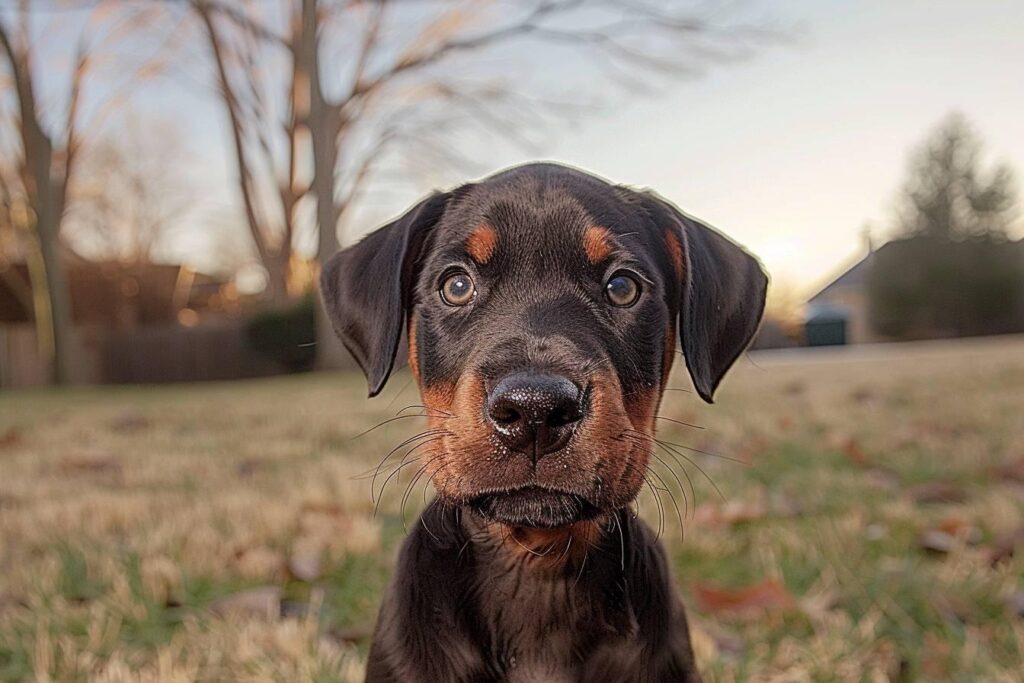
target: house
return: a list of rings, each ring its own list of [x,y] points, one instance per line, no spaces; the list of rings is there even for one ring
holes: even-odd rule
[[[887,249],[891,242],[874,250],[869,240],[867,254],[843,270],[808,300],[805,318],[806,345],[815,346],[868,343],[886,340],[875,332],[870,321],[867,288],[867,276],[877,255]]]
[[[71,315],[78,343],[75,376],[81,382],[158,381],[165,379],[189,379],[170,365],[187,366],[166,349],[182,347],[181,356],[196,357],[196,345],[191,338],[182,343],[187,328],[194,328],[200,318],[231,321],[240,317],[239,298],[232,284],[190,270],[182,266],[146,263],[91,262],[72,257],[66,260],[66,271],[71,298]],[[37,343],[28,270],[24,263],[2,262],[0,273],[0,387],[45,384],[48,377],[47,363],[41,354]],[[233,341],[240,323],[234,322],[234,333],[220,332],[220,338],[206,344],[226,349],[239,346]],[[235,365],[225,359],[207,363],[227,369]],[[213,333],[205,329],[190,335],[210,337]],[[170,369],[156,368],[165,358]],[[163,335],[147,346],[146,341],[156,335]]]

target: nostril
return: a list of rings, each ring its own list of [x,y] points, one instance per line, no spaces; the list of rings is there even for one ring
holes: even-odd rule
[[[547,426],[554,428],[565,426],[581,420],[581,413],[577,406],[568,406],[558,407],[551,411],[547,417],[546,422]]]
[[[510,405],[495,405],[490,411],[490,417],[496,423],[503,426],[513,424],[522,420],[522,416],[518,410]]]

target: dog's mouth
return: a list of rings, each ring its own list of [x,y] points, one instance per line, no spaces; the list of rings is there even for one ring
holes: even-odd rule
[[[592,519],[599,515],[601,510],[590,502],[578,495],[536,486],[529,486],[508,491],[487,493],[472,498],[469,502],[471,508],[486,518],[509,526],[533,528],[557,528]]]

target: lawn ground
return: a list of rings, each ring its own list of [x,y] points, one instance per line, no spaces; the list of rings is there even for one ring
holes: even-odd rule
[[[423,500],[423,481],[401,504],[415,466],[388,482],[375,515],[375,500],[383,480],[364,477],[390,449],[422,428],[420,418],[399,419],[356,439],[357,434],[419,401],[405,371],[396,374],[382,397],[367,402],[362,378],[353,374],[300,376],[224,384],[0,393],[0,680],[317,680],[360,680],[370,631],[398,546]],[[661,463],[639,502],[640,513],[663,534],[691,620],[699,664],[709,680],[1018,680],[1024,663],[1024,339],[1011,338],[850,350],[760,353],[741,359],[712,407],[700,402],[677,367],[660,415],[701,428],[663,420],[659,436],[673,445]]]

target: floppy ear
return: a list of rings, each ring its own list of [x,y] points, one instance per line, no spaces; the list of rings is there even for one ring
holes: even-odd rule
[[[322,269],[320,283],[325,306],[335,331],[362,369],[367,379],[370,398],[379,393],[390,375],[397,352],[412,288],[415,284],[416,265],[420,257],[425,239],[444,211],[449,194],[435,193],[419,203],[398,219],[374,231],[358,243],[339,252],[329,259]]]
[[[720,233],[686,214],[665,200],[651,193],[644,193],[649,212],[658,224],[675,232],[681,241],[683,249],[683,280],[680,284],[680,338],[688,370],[698,394],[708,403],[712,403],[715,390],[726,373],[753,338],[762,317],[768,280],[759,262],[742,248]]]

